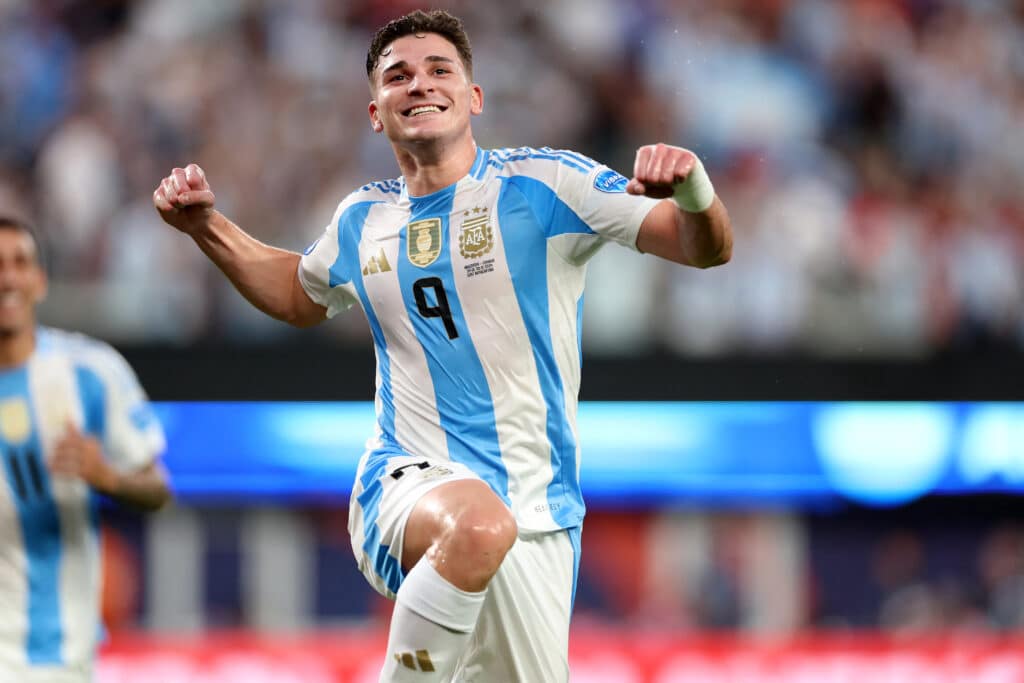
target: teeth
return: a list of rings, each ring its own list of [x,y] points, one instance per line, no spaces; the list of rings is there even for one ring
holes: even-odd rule
[[[440,113],[441,109],[434,105],[428,105],[422,106],[415,107],[409,112],[408,116],[415,116],[422,113],[430,113],[428,112]]]

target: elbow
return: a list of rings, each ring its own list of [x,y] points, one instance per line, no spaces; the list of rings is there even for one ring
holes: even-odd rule
[[[292,290],[290,300],[277,315],[272,315],[277,319],[291,326],[301,329],[306,329],[314,326],[326,320],[327,309],[311,300],[301,286],[297,285]]]
[[[730,242],[717,252],[702,259],[691,261],[691,265],[701,269],[706,269],[726,264],[731,260],[732,254],[732,246]]]
[[[715,266],[723,265],[729,262],[732,257],[732,244],[731,241],[719,252],[715,261],[712,265]]]
[[[315,326],[324,320],[322,316],[301,315],[296,313],[291,315],[279,317],[279,320],[299,329],[307,329]]]
[[[169,488],[165,486],[151,497],[145,500],[137,501],[135,506],[143,512],[149,513],[156,512],[168,506],[173,497]]]

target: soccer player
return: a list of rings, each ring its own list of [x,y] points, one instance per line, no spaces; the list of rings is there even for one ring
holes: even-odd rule
[[[215,196],[200,166],[173,169],[154,192],[153,202],[165,221],[192,238],[250,302],[271,316],[302,328],[359,303],[368,319],[377,352],[377,429],[360,461],[351,501],[349,532],[360,568],[379,593],[396,598],[381,681],[464,681],[558,683],[568,680],[568,637],[584,510],[579,481],[579,448],[575,422],[580,374],[580,329],[585,263],[606,241],[684,264],[705,268],[727,262],[732,242],[729,218],[697,156],[682,148],[660,144],[639,148],[631,180],[579,154],[545,148],[479,149],[469,121],[483,110],[484,91],[472,81],[471,49],[460,20],[442,11],[416,12],[387,24],[375,34],[365,62],[372,98],[367,110],[373,130],[388,137],[403,177],[364,185],[342,201],[320,238],[302,254],[277,249],[255,240],[214,209]]]
[[[100,563],[96,493],[142,509],[157,509],[169,500],[168,484],[156,459],[164,448],[164,434],[126,361],[109,346],[84,336],[36,325],[35,308],[46,293],[47,280],[38,255],[38,244],[27,223],[0,215],[0,456],[4,462],[0,468],[0,680],[22,683],[86,683],[91,681],[95,653],[100,640]]]

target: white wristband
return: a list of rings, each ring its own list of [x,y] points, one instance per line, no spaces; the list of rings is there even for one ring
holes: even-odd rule
[[[715,191],[710,179],[700,159],[695,156],[695,163],[691,171],[683,182],[675,185],[672,199],[683,211],[694,213],[703,212],[711,206],[715,197]]]

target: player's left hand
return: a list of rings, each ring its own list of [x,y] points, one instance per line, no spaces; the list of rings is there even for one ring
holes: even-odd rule
[[[658,144],[641,146],[637,151],[634,166],[634,175],[627,184],[626,191],[631,194],[661,199],[671,197],[674,192],[674,186],[685,181],[697,162],[696,155],[688,149],[657,143]]]
[[[54,474],[79,478],[100,492],[112,492],[116,486],[118,474],[107,462],[103,455],[101,443],[95,438],[82,433],[70,420],[66,426],[65,432],[55,444],[48,462],[49,469]]]

